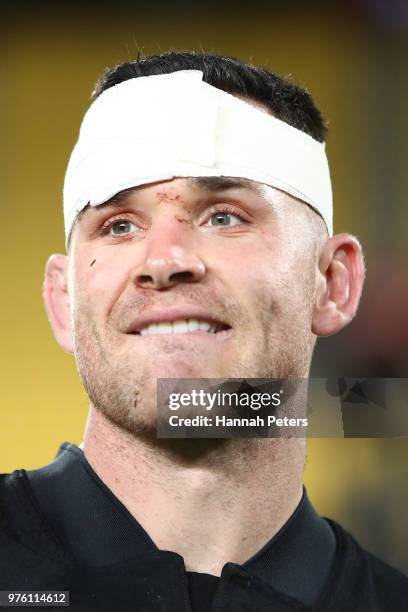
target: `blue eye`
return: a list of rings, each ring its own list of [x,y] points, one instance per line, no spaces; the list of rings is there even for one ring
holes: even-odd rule
[[[110,229],[112,234],[115,235],[121,235],[126,234],[132,231],[131,226],[135,225],[129,221],[125,219],[121,219],[116,221],[115,221],[111,224]]]
[[[210,222],[211,226],[215,227],[222,226],[231,226],[239,224],[242,221],[239,216],[228,212],[215,212],[211,217]],[[234,220],[238,220],[238,223],[234,222]]]

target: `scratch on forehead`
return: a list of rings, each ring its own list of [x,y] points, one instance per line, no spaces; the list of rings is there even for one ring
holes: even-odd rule
[[[156,192],[156,196],[159,202],[165,203],[174,202],[184,203],[183,199],[177,188],[169,185],[167,186],[163,186],[159,188]]]
[[[191,177],[187,180],[190,187],[210,192],[223,191],[230,189],[235,189],[239,188],[243,189],[247,189],[256,193],[260,194],[262,190],[262,184],[249,179],[223,176],[210,176],[206,177]],[[156,192],[159,201],[170,201],[168,202],[176,201],[183,202],[182,198],[176,186],[170,184],[166,185],[162,185]]]

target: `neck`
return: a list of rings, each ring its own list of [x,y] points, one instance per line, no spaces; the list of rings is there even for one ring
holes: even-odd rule
[[[278,532],[297,507],[302,495],[302,477],[305,455],[305,440],[301,438],[202,440],[173,440],[166,446],[148,444],[116,426],[92,405],[82,447],[89,463],[102,480],[142,526],[159,549],[174,551],[183,557],[187,571],[203,572],[219,576],[226,562],[244,563]]]

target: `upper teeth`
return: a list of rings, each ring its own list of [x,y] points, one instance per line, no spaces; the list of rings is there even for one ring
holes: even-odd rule
[[[214,333],[217,331],[217,324],[191,319],[184,319],[170,322],[151,323],[139,331],[141,335],[161,334],[182,333],[192,332],[197,330]]]

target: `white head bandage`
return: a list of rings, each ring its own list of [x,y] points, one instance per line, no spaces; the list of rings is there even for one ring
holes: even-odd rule
[[[67,240],[78,213],[88,204],[95,206],[104,203],[120,191],[131,187],[179,177],[220,176],[247,178],[275,187],[309,204],[321,214],[331,236],[332,232],[332,197],[329,170],[324,145],[303,132],[233,96],[202,81],[202,71],[188,70],[161,75],[133,78],[110,88],[102,93],[89,108],[82,122],[79,138],[70,158],[64,183],[64,215]]]

